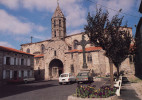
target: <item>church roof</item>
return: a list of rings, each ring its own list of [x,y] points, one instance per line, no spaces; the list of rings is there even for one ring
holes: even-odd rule
[[[22,54],[32,55],[34,54],[27,53],[16,49],[7,47],[1,46],[0,47],[0,51],[1,51],[14,52]]]
[[[45,56],[42,54],[38,55],[33,56],[36,58],[43,57]]]
[[[89,48],[85,48],[86,53],[87,52],[91,51],[102,50],[102,48],[100,47],[87,47]],[[83,51],[81,50],[73,49],[75,50],[71,50],[65,53],[75,53],[76,52],[81,53]]]
[[[61,10],[59,6],[59,3],[58,5],[52,17],[52,18],[57,17],[64,17],[64,15]]]

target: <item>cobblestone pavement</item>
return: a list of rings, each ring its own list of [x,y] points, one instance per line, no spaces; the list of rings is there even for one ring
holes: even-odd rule
[[[75,88],[76,90],[77,83],[66,85],[60,85],[59,86],[58,81],[43,81],[41,82],[31,83],[27,84],[23,84],[13,85],[15,84],[6,85],[2,87],[0,87],[0,100],[67,100],[67,98],[68,96],[73,94],[74,92],[75,94]],[[102,82],[96,82],[92,83],[97,86],[95,87],[99,87],[104,84],[103,80]]]

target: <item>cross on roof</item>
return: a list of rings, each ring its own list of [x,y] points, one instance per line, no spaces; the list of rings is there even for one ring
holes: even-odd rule
[[[85,48],[86,45],[90,43],[90,42],[85,40],[85,37],[83,33],[82,36],[82,40],[77,44],[82,46],[83,54],[83,68],[88,68],[86,61]]]

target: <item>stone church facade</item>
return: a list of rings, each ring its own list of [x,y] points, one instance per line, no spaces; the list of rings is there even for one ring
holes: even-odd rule
[[[82,70],[83,61],[83,57],[82,48],[78,43],[79,42],[82,40],[82,34],[84,34],[83,32],[67,36],[66,33],[66,19],[59,6],[60,5],[58,5],[53,15],[51,20],[52,24],[52,38],[48,40],[38,42],[34,43],[30,43],[24,44],[21,45],[21,50],[25,52],[30,53],[35,55],[34,59],[34,63],[35,77],[38,79],[44,79],[48,80],[52,78],[58,78],[61,73],[65,73],[70,72],[75,74],[75,75]],[[101,47],[96,47],[90,43],[91,44],[87,44],[85,48],[86,52],[86,60],[88,68],[87,69],[92,71],[94,74],[95,75],[104,75],[108,74],[110,69],[109,64],[108,58],[104,56],[104,52]],[[133,65],[129,60],[129,58],[125,60],[121,66],[122,71],[123,70],[126,70],[133,73]],[[85,40],[87,41],[89,40],[86,34],[85,36]],[[130,28],[129,29],[132,33],[132,29]],[[116,70],[115,68],[114,71]]]

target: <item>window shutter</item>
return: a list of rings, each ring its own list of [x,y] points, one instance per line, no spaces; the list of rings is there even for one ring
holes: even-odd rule
[[[4,56],[4,66],[6,63],[6,56]]]
[[[27,77],[27,70],[25,70],[24,73],[24,77]]]
[[[11,64],[10,62],[10,65],[14,65],[14,58],[12,56],[10,59]]]
[[[21,58],[19,58],[19,65],[21,65]]]
[[[30,66],[30,59],[28,59],[27,62],[27,66]]]
[[[16,58],[16,65],[18,65],[18,58]]]
[[[10,70],[10,80],[12,77],[12,70]]]
[[[24,59],[24,65],[26,65],[26,59]]]
[[[32,77],[32,70],[30,70],[30,77]]]
[[[6,70],[3,70],[3,79],[6,79]]]
[[[19,78],[21,78],[21,70],[19,70]]]

